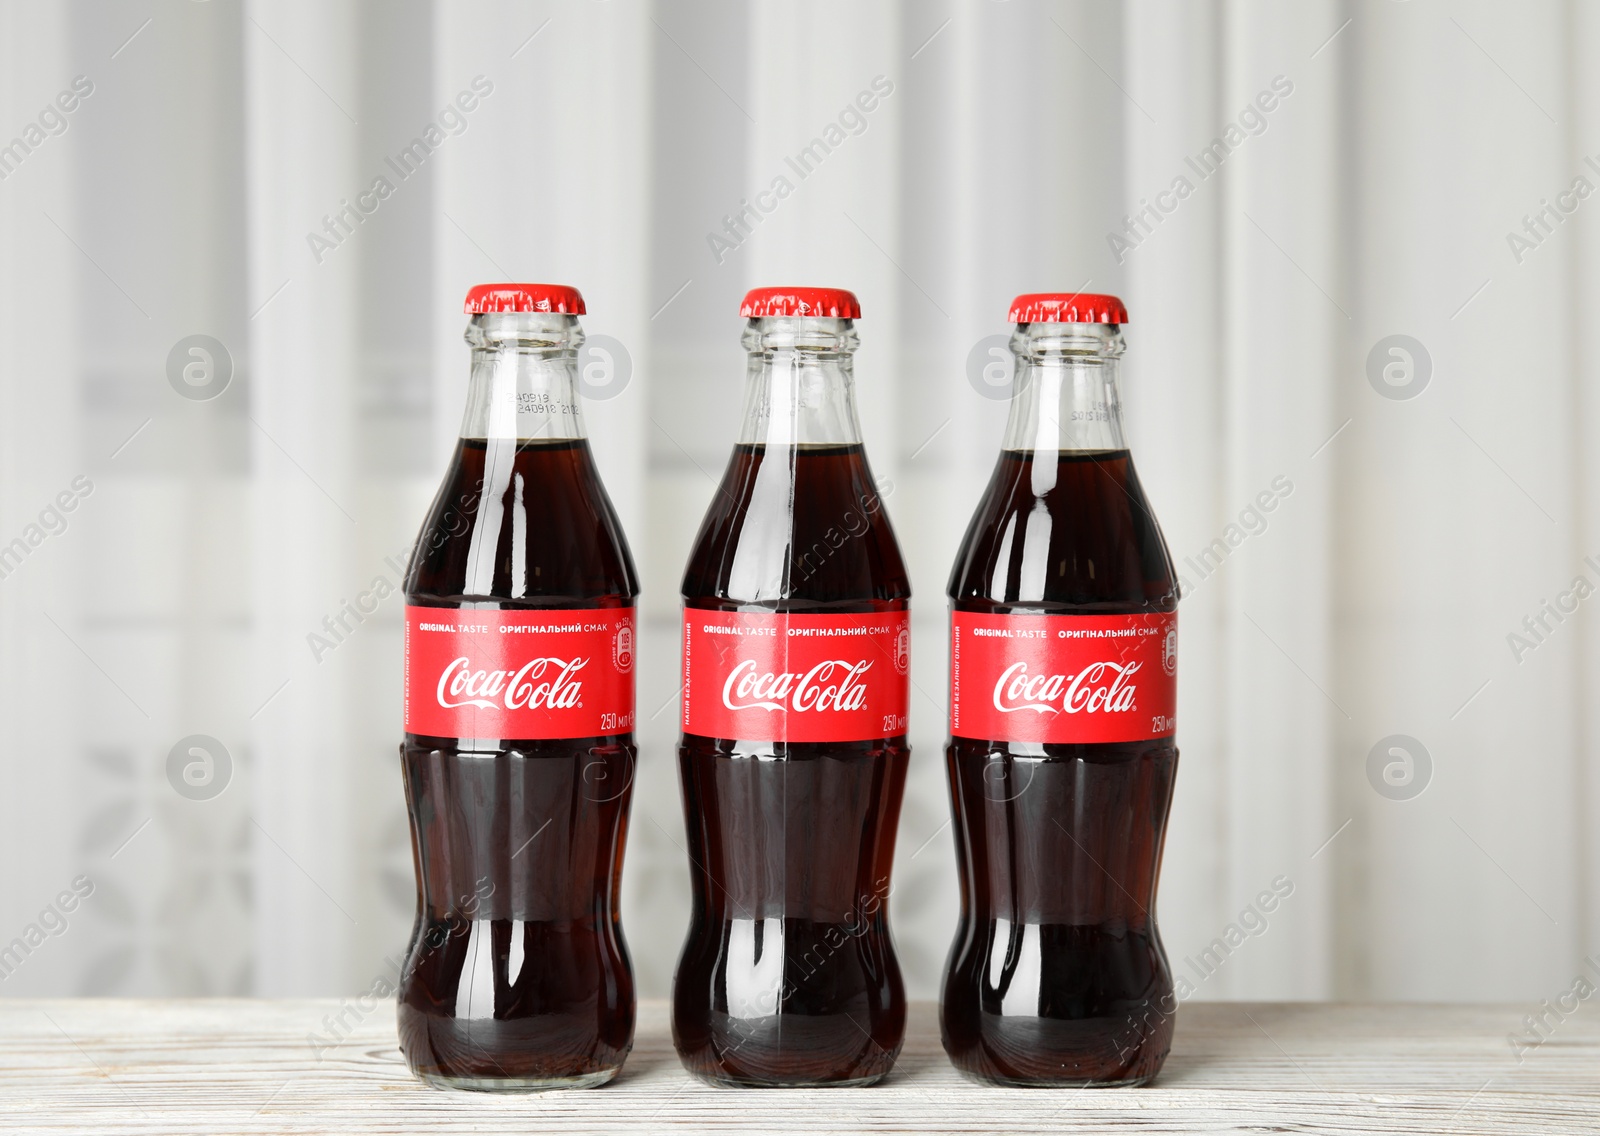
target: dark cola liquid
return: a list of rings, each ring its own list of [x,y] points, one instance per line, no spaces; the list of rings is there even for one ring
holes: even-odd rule
[[[946,752],[962,888],[962,915],[948,960],[941,1009],[942,1040],[955,1065],[974,1076],[1009,1084],[1125,1084],[1146,1082],[1158,1072],[1171,1045],[1174,985],[1154,917],[1156,884],[1178,756],[1170,739],[1139,743],[1018,745],[953,738]],[[1109,614],[1171,611],[1179,599],[1166,548],[1127,451],[1061,454],[1054,488],[1037,497],[1032,486],[1032,453],[1004,452],[957,559],[948,591],[958,610],[988,613]],[[1046,563],[1044,602],[1016,603],[1024,556]],[[1048,554],[1024,541],[1046,539],[1035,519],[1041,510],[1049,515]]]
[[[888,1072],[900,1050],[905,1026],[905,991],[888,932],[887,907],[896,831],[909,754],[904,735],[847,743],[763,743],[685,735],[679,753],[693,884],[692,920],[673,983],[673,1035],[679,1054],[689,1070],[710,1080],[758,1086],[868,1083]],[[910,594],[907,574],[859,444],[850,446],[779,448],[739,445],[694,547],[682,590],[689,608],[850,614],[904,609]],[[773,549],[785,567],[781,599],[758,603],[729,593],[736,561],[756,548]],[[769,994],[770,1014],[732,1015],[729,1007],[751,990]]]
[[[512,1089],[599,1084],[614,1075],[631,1049],[635,1016],[634,979],[618,916],[618,893],[636,752],[632,733],[605,737],[532,741],[406,736],[401,751],[419,891],[419,911],[399,992],[398,1023],[402,1048],[413,1071],[432,1082],[463,1088]],[[423,530],[407,579],[408,603],[447,608],[560,609],[630,605],[638,590],[634,568],[585,441],[520,442],[463,439]]]

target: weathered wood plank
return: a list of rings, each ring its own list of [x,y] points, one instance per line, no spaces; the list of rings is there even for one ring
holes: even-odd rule
[[[1485,1006],[1250,1004],[1202,1003],[1183,1007],[1173,1055],[1156,1085],[1136,1090],[1003,1090],[972,1084],[953,1071],[939,1047],[934,1006],[914,1005],[905,1051],[892,1077],[871,1089],[758,1091],[711,1088],[684,1075],[671,1046],[665,1004],[643,1004],[635,1049],[620,1078],[604,1089],[507,1097],[428,1090],[409,1076],[397,1048],[392,1006],[383,1005],[319,1059],[307,1038],[338,1005],[330,1001],[56,1001],[0,1002],[0,1128],[34,1132],[229,1133],[549,1131],[607,1133],[640,1131],[883,1132],[947,1133],[1118,1128],[1152,1134],[1278,1130],[1326,1133],[1593,1133],[1600,1129],[1600,1016],[1577,1014],[1556,1025],[1550,1038],[1518,1060],[1506,1035],[1522,1031],[1520,1008]]]

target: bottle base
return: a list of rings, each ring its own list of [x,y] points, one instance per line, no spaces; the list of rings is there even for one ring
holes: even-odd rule
[[[875,1085],[887,1075],[887,1071],[851,1079],[817,1080],[797,1078],[764,1078],[740,1077],[723,1074],[716,1074],[694,1071],[693,1076],[705,1083],[716,1087],[746,1089],[801,1089],[824,1088],[859,1088]]]
[[[529,1093],[558,1090],[595,1088],[610,1082],[620,1070],[614,1068],[564,1077],[541,1078],[523,1077],[486,1077],[456,1076],[418,1072],[417,1077],[433,1089],[491,1093]]]
[[[977,1084],[992,1087],[1035,1089],[1101,1089],[1138,1088],[1151,1084],[1156,1078],[1156,1073],[1122,1079],[1100,1079],[1029,1077],[1006,1076],[986,1073],[958,1067],[958,1071],[969,1080]]]
[[[1131,1051],[1122,1050],[1113,1056],[1102,1047],[1069,1051],[1058,1049],[1053,1051],[1037,1046],[1024,1051],[1013,1038],[991,1037],[985,1045],[952,1049],[946,1038],[946,1053],[954,1067],[967,1079],[982,1085],[1017,1088],[1137,1088],[1152,1083],[1163,1069],[1170,1047],[1170,1024],[1166,1041]],[[996,1045],[1003,1040],[1013,1043],[1006,1046]]]
[[[892,1071],[902,1046],[905,1014],[889,1011],[868,1022],[876,1028],[877,1039],[850,1014],[807,1015],[782,1014],[760,1019],[728,1019],[722,1014],[712,1014],[712,1037],[697,1036],[694,1043],[686,1043],[683,1030],[675,1026],[675,1043],[683,1069],[707,1085],[737,1088],[848,1088],[874,1085]],[[852,1036],[843,1034],[847,1022]]]

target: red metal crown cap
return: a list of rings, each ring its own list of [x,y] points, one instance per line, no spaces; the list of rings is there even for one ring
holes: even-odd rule
[[[542,312],[575,315],[586,315],[585,303],[579,291],[571,286],[550,284],[524,283],[494,283],[476,285],[469,290],[463,310],[468,314],[511,312]]]
[[[797,287],[766,287],[752,289],[745,295],[740,308],[740,315],[747,318],[780,317],[814,317],[856,319],[861,317],[860,303],[854,293],[846,289]]]
[[[1114,295],[1083,293],[1038,293],[1019,295],[1013,300],[1008,318],[1011,323],[1069,323],[1124,324],[1128,322],[1127,310],[1121,300]]]

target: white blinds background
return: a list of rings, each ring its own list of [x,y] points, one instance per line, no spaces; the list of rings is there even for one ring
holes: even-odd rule
[[[737,298],[755,282],[844,283],[863,297],[860,397],[868,446],[915,578],[914,760],[901,831],[893,919],[911,993],[934,997],[957,903],[943,767],[944,575],[991,466],[1005,410],[970,385],[966,359],[1017,291],[1082,288],[1123,293],[1132,312],[1126,396],[1138,465],[1190,590],[1182,608],[1181,769],[1163,876],[1161,922],[1174,966],[1205,997],[1546,998],[1567,989],[1598,937],[1593,617],[1573,581],[1600,590],[1596,387],[1594,210],[1573,179],[1599,187],[1600,83],[1581,63],[1600,49],[1600,16],[1562,3],[1068,3],[738,4],[180,3],[0,7],[0,140],[41,138],[0,157],[0,548],[24,540],[0,581],[0,703],[9,734],[0,950],[83,874],[95,892],[10,968],[0,993],[342,993],[364,988],[404,946],[411,917],[410,861],[398,768],[399,568],[455,437],[466,365],[459,301],[469,283],[497,278],[567,280],[586,292],[589,331],[622,345],[627,385],[584,410],[646,584],[641,664],[642,753],[624,884],[624,916],[644,996],[665,995],[688,908],[675,756],[677,573],[732,441],[742,391]],[[219,398],[183,398],[166,377],[173,344],[200,333],[226,345],[235,373]],[[168,752],[191,734],[217,739],[233,764],[227,790],[207,801],[180,795],[167,776]],[[1368,353],[1391,334],[1422,343],[1432,376],[1417,398],[1385,398],[1368,379]],[[1417,739],[1432,767],[1419,797],[1368,776],[1369,752],[1391,734]],[[1278,875],[1295,892],[1217,966],[1202,959]],[[78,74],[94,83],[58,135],[26,129]],[[81,474],[94,488],[48,533],[39,514]],[[1506,239],[1556,201],[1533,248]],[[726,225],[750,201],[746,237]]]

